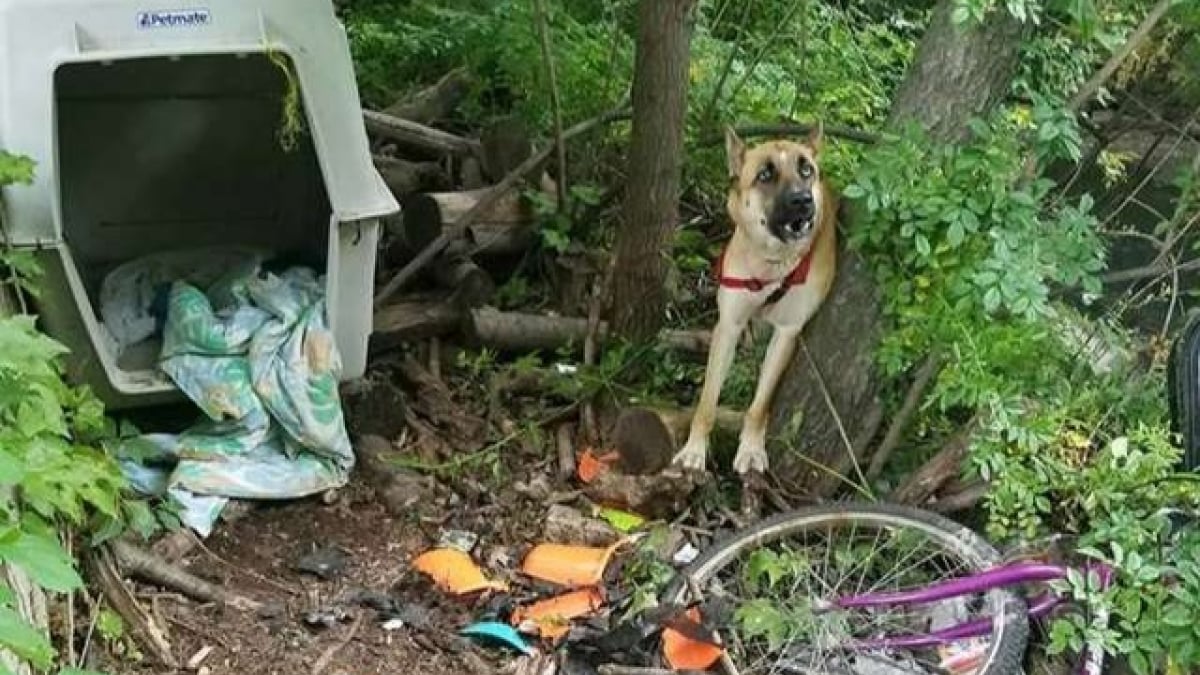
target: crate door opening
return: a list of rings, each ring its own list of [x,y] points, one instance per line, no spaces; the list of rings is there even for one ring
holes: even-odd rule
[[[303,265],[325,273],[331,208],[314,148],[307,133],[299,95],[280,58],[257,55],[206,55],[65,64],[55,73],[60,204],[63,235],[87,296],[76,300],[98,320],[109,319],[100,329],[118,367],[128,372],[152,371],[159,355],[161,322],[146,336],[147,318],[161,312],[161,284],[157,294],[129,276],[148,275],[147,269],[191,275],[200,288],[249,250],[267,254],[271,269]],[[123,266],[126,278],[108,288],[140,287],[141,298],[106,298],[105,311],[101,310],[101,290],[106,277]]]

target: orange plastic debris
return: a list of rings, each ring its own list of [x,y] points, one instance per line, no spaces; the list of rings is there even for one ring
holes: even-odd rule
[[[675,670],[706,670],[716,663],[723,653],[723,649],[719,646],[691,639],[680,632],[671,628],[666,628],[663,632],[662,640],[663,652],[668,664]],[[693,621],[700,622],[701,616],[697,608],[691,608],[685,615]]]
[[[570,587],[598,585],[602,581],[603,574],[612,555],[624,542],[620,541],[607,548],[591,547],[557,544],[540,544],[531,549],[524,559],[522,570],[528,576],[552,583]]]
[[[425,552],[413,561],[414,568],[430,576],[438,587],[448,592],[459,595],[485,590],[505,591],[508,587],[504,583],[487,579],[469,555],[457,549],[441,548]]]
[[[541,637],[556,641],[569,633],[569,621],[595,613],[604,603],[604,593],[599,587],[589,587],[549,598],[524,607],[517,608],[512,614],[511,619],[512,624],[519,627],[527,622],[532,623]]]
[[[606,471],[620,458],[620,453],[612,451],[603,455],[596,455],[591,448],[587,448],[581,454],[577,463],[577,476],[581,482],[587,484]]]

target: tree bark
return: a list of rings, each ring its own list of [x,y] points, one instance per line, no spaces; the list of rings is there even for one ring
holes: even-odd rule
[[[950,0],[941,0],[935,8],[929,25],[918,46],[914,61],[893,100],[887,126],[895,131],[909,122],[917,123],[929,133],[933,140],[950,142],[963,140],[968,132],[966,122],[973,117],[988,114],[1008,92],[1016,68],[1021,39],[1026,28],[1002,6],[993,9],[981,24],[966,28],[953,24],[952,17],[955,3]]]
[[[792,451],[775,461],[777,475],[823,497],[838,486],[811,463],[832,467],[845,466],[847,449],[837,422],[840,417],[846,435],[856,446],[869,444],[878,430],[880,381],[873,361],[883,330],[880,292],[865,261],[842,246],[839,251],[838,274],[826,303],[805,330],[805,339],[815,364],[808,363],[801,349],[773,399],[772,422],[773,435],[784,429],[798,414],[801,418],[800,434]],[[989,14],[982,25],[964,30],[951,23],[954,0],[940,0],[906,77],[894,99],[887,127],[891,132],[908,123],[921,124],[935,141],[952,142],[964,139],[970,118],[988,113],[1010,89],[1024,27],[1001,7]],[[847,203],[841,217],[843,229],[851,229],[858,218],[853,203]],[[818,371],[828,387],[835,410],[822,397]],[[863,447],[855,447],[856,455],[863,456]],[[795,458],[797,454],[807,457],[810,463]]]
[[[669,249],[673,231],[676,224],[686,110],[692,12],[695,0],[653,0],[639,3],[638,31],[632,92],[633,114],[624,218],[616,243],[617,274],[614,279],[614,321],[617,331],[629,338],[646,339],[656,334],[662,324],[666,302],[665,282],[667,267],[664,255]]]
[[[383,111],[389,115],[426,125],[448,117],[468,93],[472,84],[472,78],[465,68],[457,68],[447,73],[436,83],[394,103]]]

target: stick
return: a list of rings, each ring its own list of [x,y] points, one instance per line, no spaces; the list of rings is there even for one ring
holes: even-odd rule
[[[126,573],[167,588],[177,590],[189,597],[203,601],[221,603],[246,611],[254,611],[261,608],[261,603],[227,591],[165,561],[153,554],[138,547],[127,541],[118,539],[112,542],[110,547],[115,558]]]
[[[913,473],[898,487],[891,493],[889,500],[897,503],[911,505],[922,505],[943,485],[958,473],[959,466],[969,446],[978,420],[977,416],[952,437],[938,453]]]
[[[1147,39],[1155,26],[1167,11],[1173,3],[1173,0],[1159,0],[1156,5],[1152,8],[1143,21],[1124,43],[1109,59],[1075,94],[1068,103],[1069,110],[1078,111],[1108,80],[1116,71],[1129,55]]]
[[[899,444],[902,435],[910,420],[918,408],[926,390],[941,369],[941,360],[937,354],[931,353],[924,360],[917,370],[900,409],[896,417],[892,422],[873,458],[866,474],[867,478],[873,480],[879,476],[891,455]]]
[[[172,670],[178,668],[179,664],[173,653],[165,631],[138,602],[123,582],[110,549],[105,546],[92,551],[88,556],[89,566],[93,583],[99,586],[102,594],[114,611],[118,613],[129,627],[130,634],[148,652],[163,665]]]
[[[504,195],[510,191],[530,172],[539,166],[553,151],[553,146],[531,156],[510,172],[458,220],[455,227],[441,234],[403,268],[395,274],[379,292],[374,299],[374,308],[379,308],[429,263],[452,241],[458,238],[463,230]],[[625,105],[577,124],[563,132],[562,138],[564,142],[602,125],[629,118],[630,113]]]
[[[311,670],[311,675],[319,675],[329,664],[337,653],[348,645],[354,638],[362,624],[364,614],[359,612],[347,633],[342,640],[326,649],[314,664]]]
[[[535,0],[540,46],[550,88],[555,140],[556,160],[558,172],[556,186],[559,212],[567,212],[567,175],[566,152],[563,136],[561,101],[557,80],[556,69],[551,49],[545,0]]]
[[[574,425],[568,422],[558,425],[556,432],[556,446],[558,465],[558,475],[560,480],[564,482],[569,481],[575,472],[575,457],[574,446],[572,438],[574,433]]]

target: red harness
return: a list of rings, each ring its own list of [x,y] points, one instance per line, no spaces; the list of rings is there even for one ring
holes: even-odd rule
[[[780,285],[769,295],[764,304],[769,305],[775,303],[785,295],[789,289],[795,286],[803,285],[806,281],[811,265],[813,250],[808,251],[786,277],[780,280],[764,280],[756,278],[741,278],[724,275],[724,261],[727,249],[723,249],[715,264],[715,273],[718,284],[723,287],[734,289],[741,289],[758,292],[773,284]]]

